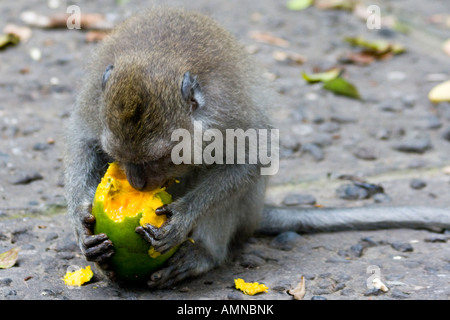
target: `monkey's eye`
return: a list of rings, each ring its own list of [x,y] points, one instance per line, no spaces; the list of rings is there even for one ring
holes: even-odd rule
[[[112,70],[115,67],[112,65],[108,65],[105,70],[102,77],[102,90],[104,90],[108,79],[110,75]]]

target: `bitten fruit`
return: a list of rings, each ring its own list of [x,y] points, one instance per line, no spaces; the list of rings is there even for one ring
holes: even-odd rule
[[[111,163],[108,169],[97,188],[93,204],[92,212],[96,220],[94,230],[95,234],[105,233],[114,245],[114,253],[110,261],[110,265],[118,280],[146,281],[153,272],[162,267],[164,263],[178,248],[174,248],[164,254],[155,251],[148,242],[135,232],[136,227],[150,224],[159,228],[167,219],[165,215],[158,216],[154,213],[156,209],[172,201],[171,196],[162,188],[150,191],[139,191],[133,188],[128,182],[125,174],[117,163]]]

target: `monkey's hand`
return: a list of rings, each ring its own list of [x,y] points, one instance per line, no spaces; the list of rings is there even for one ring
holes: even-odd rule
[[[172,205],[165,205],[155,210],[156,215],[166,215],[168,220],[159,228],[149,224],[137,227],[136,232],[141,235],[144,239],[152,245],[157,252],[164,253],[177,245],[181,244],[187,237],[190,230],[186,215],[183,215],[176,210]]]
[[[91,214],[92,206],[90,206],[81,211],[79,216],[82,217],[82,231],[80,235],[81,249],[87,260],[99,263],[99,264],[102,269],[108,269],[107,260],[113,255],[114,251],[112,242],[109,239],[106,234],[102,233],[98,234],[93,234],[93,229],[95,222],[95,217]]]

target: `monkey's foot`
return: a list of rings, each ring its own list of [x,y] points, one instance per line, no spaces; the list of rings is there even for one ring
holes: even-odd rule
[[[150,276],[150,279],[147,283],[148,287],[152,289],[161,288],[167,288],[180,281],[186,278],[196,276],[205,272],[213,268],[214,263],[212,258],[201,245],[187,241],[181,245],[179,249],[165,264],[168,266],[155,272]]]

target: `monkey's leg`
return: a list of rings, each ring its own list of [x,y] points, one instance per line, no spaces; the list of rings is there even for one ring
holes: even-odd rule
[[[193,277],[204,273],[210,270],[224,262],[228,255],[228,248],[231,240],[236,232],[236,221],[235,212],[236,206],[224,204],[224,207],[212,209],[209,215],[202,217],[190,236],[193,241],[188,240],[183,243],[178,250],[167,262],[165,267],[152,274],[147,284],[151,288],[166,288],[171,286],[175,283],[187,278]]]
[[[188,240],[183,243],[173,257],[167,261],[166,267],[154,273],[148,282],[149,288],[168,287],[179,281],[189,277],[197,276],[221,264],[227,259],[230,246],[236,240],[242,240],[252,235],[259,224],[263,203],[265,184],[265,178],[258,177],[252,184],[236,193],[228,195],[227,200],[223,201],[218,205],[209,208],[209,212],[200,218],[189,236],[194,242]]]
[[[105,171],[108,163],[108,157],[103,153],[94,140],[85,136],[88,131],[86,128],[80,128],[79,123],[71,123],[68,130],[66,155],[65,164],[66,168],[65,179],[66,196],[68,203],[68,212],[75,230],[79,245],[87,260],[102,263],[106,261],[113,253],[112,243],[105,234],[93,235],[93,228],[95,220],[91,213],[93,198],[95,194],[96,187]]]

